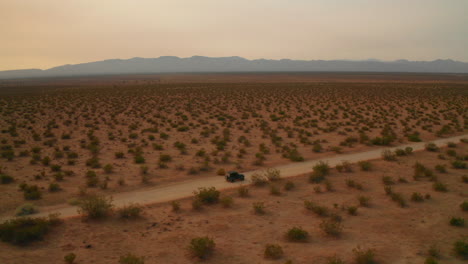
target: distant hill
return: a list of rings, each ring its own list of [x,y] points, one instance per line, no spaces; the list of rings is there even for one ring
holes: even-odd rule
[[[45,70],[37,69],[32,69],[5,71],[0,71],[0,79],[8,79],[42,77],[86,76],[93,75],[138,74],[153,73],[198,72],[407,72],[430,73],[468,73],[468,63],[450,60],[418,61],[399,60],[395,61],[381,61],[373,59],[360,61],[342,60],[332,60],[328,61],[320,60],[291,60],[287,59],[277,60],[270,60],[264,59],[250,60],[240,57],[222,57],[218,58],[198,56],[183,58],[172,56],[165,56],[157,58],[134,58],[126,60],[116,59],[70,65],[59,66]]]

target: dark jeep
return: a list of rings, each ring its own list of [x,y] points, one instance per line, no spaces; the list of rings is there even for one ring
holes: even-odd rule
[[[239,181],[244,181],[244,175],[239,173],[235,171],[229,171],[227,175],[226,176],[226,181],[232,182]]]

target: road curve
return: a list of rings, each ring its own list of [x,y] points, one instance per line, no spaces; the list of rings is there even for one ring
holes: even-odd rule
[[[158,186],[153,188],[115,194],[113,197],[113,204],[118,207],[132,203],[145,204],[160,203],[187,197],[193,195],[193,192],[200,187],[214,187],[219,190],[237,187],[242,184],[249,183],[252,175],[263,170],[257,170],[244,173],[246,180],[244,183],[239,182],[233,183],[226,182],[224,177],[216,176],[206,177],[188,181],[175,183],[163,186]],[[353,163],[365,160],[379,159],[383,150],[387,149],[394,150],[398,148],[412,147],[414,151],[423,150],[426,142],[419,142],[392,147],[381,148],[363,152],[338,155],[326,158],[301,162],[293,163],[275,167],[273,168],[280,170],[282,178],[289,177],[311,172],[314,165],[322,161],[328,163],[331,167],[335,166],[343,161],[347,161]],[[55,213],[59,213],[61,217],[71,217],[78,216],[77,207],[66,204],[52,206],[39,208],[40,213],[33,215],[39,217]],[[468,134],[458,136],[430,141],[439,146],[445,145],[449,142],[458,142],[463,138],[467,138]],[[13,218],[13,216],[1,218],[2,221]]]

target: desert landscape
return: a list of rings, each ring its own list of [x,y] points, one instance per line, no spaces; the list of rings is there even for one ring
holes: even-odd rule
[[[0,217],[5,222],[0,228],[0,262],[5,263],[135,263],[394,263],[459,263],[466,257],[467,233],[464,222],[468,194],[466,184],[468,89],[466,75],[349,74],[236,74],[173,74],[57,79],[6,80],[1,83],[0,114],[1,130],[1,195]],[[153,201],[137,198],[140,190],[149,193],[174,186],[173,190],[189,181],[223,186],[219,189],[203,186],[196,195],[174,194],[176,201],[113,204],[111,197],[130,197],[132,201]],[[45,230],[38,241],[24,234],[15,241],[7,231],[15,216],[19,219],[43,219]],[[374,151],[380,154],[371,161],[328,163],[319,162],[303,169],[304,174],[285,173],[281,168],[312,161]],[[67,208],[75,212],[63,219],[34,218],[34,214],[45,214],[52,208]],[[247,180],[241,183],[219,185],[228,171],[247,173]],[[413,152],[413,148],[395,147],[419,142],[425,150]],[[196,251],[190,242],[200,237]],[[443,145],[429,143],[445,138]],[[461,248],[458,253],[453,247],[456,242]]]

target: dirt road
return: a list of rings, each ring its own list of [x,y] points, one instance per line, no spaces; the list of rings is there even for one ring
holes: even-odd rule
[[[242,183],[241,182],[231,183],[225,181],[224,177],[216,176],[203,178],[156,187],[124,193],[120,193],[113,196],[113,204],[118,207],[132,203],[147,204],[165,202],[190,196],[200,187],[215,187],[217,190],[237,187],[242,184],[248,184],[252,175],[260,170],[243,173],[246,175],[246,181]],[[363,152],[357,153],[338,155],[332,157],[321,159],[289,164],[276,167],[280,171],[283,178],[290,177],[311,172],[314,165],[321,161],[326,162],[332,167],[344,161],[353,163],[365,160],[377,159],[381,158],[381,154],[384,149],[388,149],[393,150],[397,148],[412,147],[414,151],[423,150],[426,142],[419,142],[388,148],[381,148]],[[78,216],[77,207],[66,204],[39,208],[40,213],[33,216],[46,216],[52,213],[59,213],[61,217],[69,217]],[[468,135],[462,135],[453,137],[430,141],[439,146],[443,146],[450,142],[458,142],[463,138],[467,138]],[[0,219],[3,221],[11,217]]]

